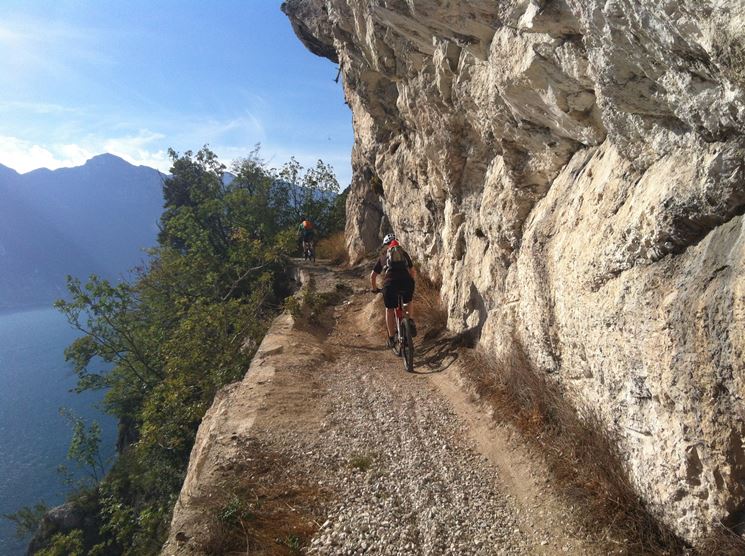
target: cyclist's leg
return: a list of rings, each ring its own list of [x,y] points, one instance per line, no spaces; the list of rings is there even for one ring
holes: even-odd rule
[[[395,309],[386,308],[386,325],[388,333],[389,338],[395,336],[396,332]]]
[[[416,326],[414,320],[414,312],[413,297],[415,286],[414,280],[410,280],[410,282],[402,285],[401,293],[403,301],[406,305],[406,310],[411,323],[412,336],[416,336],[417,334]]]
[[[413,297],[415,288],[415,284],[412,278],[408,280],[402,280],[398,285],[401,296],[407,313],[410,318],[414,318],[414,312]]]
[[[393,337],[396,333],[395,310],[397,308],[398,302],[397,296],[398,292],[397,288],[392,284],[385,284],[382,289],[383,298],[386,309],[386,325],[389,338]]]

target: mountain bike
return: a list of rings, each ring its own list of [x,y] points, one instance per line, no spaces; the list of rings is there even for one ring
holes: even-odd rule
[[[414,372],[414,352],[415,350],[413,341],[411,319],[408,312],[408,304],[403,303],[403,297],[400,293],[398,296],[398,304],[394,311],[396,323],[396,333],[392,347],[392,350],[395,355],[402,357],[406,372]],[[374,293],[383,293],[379,288],[377,291],[373,290]]]
[[[314,247],[312,241],[303,241],[303,252],[304,260],[310,260],[311,262],[315,262],[315,252]]]

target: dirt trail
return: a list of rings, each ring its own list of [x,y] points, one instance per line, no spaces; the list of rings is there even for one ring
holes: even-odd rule
[[[336,292],[335,303],[318,318],[281,316],[265,339],[244,381],[225,389],[204,420],[192,456],[189,473],[176,509],[165,554],[235,553],[266,554],[304,552],[319,554],[598,554],[606,552],[587,544],[572,523],[571,511],[553,491],[539,457],[524,448],[508,427],[496,424],[461,385],[458,352],[417,339],[423,355],[418,358],[416,373],[405,373],[401,360],[383,347],[382,301],[366,292],[365,271],[334,271],[320,264],[307,268],[317,292]],[[232,531],[221,516],[234,498],[250,510]],[[427,332],[421,323],[420,338]]]

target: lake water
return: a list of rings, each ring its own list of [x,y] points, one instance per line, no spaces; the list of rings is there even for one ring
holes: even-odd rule
[[[102,396],[101,392],[78,394],[69,391],[76,385],[76,378],[63,356],[64,349],[79,335],[68,325],[63,315],[51,308],[0,314],[0,515],[15,512],[20,506],[31,505],[42,500],[52,507],[64,501],[65,488],[56,470],[59,464],[66,463],[66,455],[72,432],[69,423],[59,413],[59,408],[66,407],[87,421],[98,420],[103,428],[102,452],[110,456],[113,452],[116,430],[115,420],[102,414],[95,406]],[[0,518],[0,555],[24,555],[27,543],[14,538],[14,524]]]

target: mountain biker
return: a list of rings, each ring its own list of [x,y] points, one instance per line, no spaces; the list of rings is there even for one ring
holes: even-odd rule
[[[377,282],[377,277],[383,273],[383,285],[382,290],[386,314],[386,323],[388,335],[388,343],[389,347],[394,344],[396,331],[395,310],[398,305],[398,294],[402,295],[404,304],[408,304],[408,310],[411,326],[412,336],[416,336],[416,329],[413,319],[413,309],[412,300],[415,287],[415,270],[410,256],[400,245],[393,233],[388,233],[383,240],[384,251],[378,259],[370,275],[371,290],[378,293]]]
[[[304,219],[299,226],[299,233],[298,235],[304,254],[306,250],[306,244],[310,244],[311,248],[313,246],[315,233],[313,222],[308,219]]]

